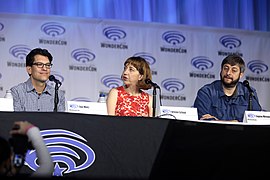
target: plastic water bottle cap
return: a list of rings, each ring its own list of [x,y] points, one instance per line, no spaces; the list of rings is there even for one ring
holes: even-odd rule
[[[7,90],[5,95],[4,98],[13,98],[13,97],[10,90]]]

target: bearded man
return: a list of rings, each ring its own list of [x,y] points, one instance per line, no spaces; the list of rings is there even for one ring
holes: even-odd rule
[[[198,92],[194,103],[194,107],[197,108],[198,114],[198,118],[201,120],[214,120],[231,121],[235,121],[242,122],[244,114],[246,110],[255,111],[261,111],[262,109],[259,102],[256,91],[253,87],[250,87],[251,91],[241,82],[238,81],[244,76],[245,66],[245,62],[240,56],[232,54],[234,55],[229,55],[223,59],[221,66],[220,76],[220,80],[215,80],[215,81],[200,88]],[[249,109],[250,105],[252,101],[252,109]]]

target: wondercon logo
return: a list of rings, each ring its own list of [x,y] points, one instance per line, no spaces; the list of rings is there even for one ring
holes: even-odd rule
[[[9,53],[16,58],[20,59],[21,60],[27,59],[26,58],[27,55],[31,50],[28,46],[24,45],[15,45],[13,46],[9,49]]]
[[[176,92],[178,92],[184,89],[185,87],[185,85],[177,79],[175,78],[169,78],[167,79],[166,79],[161,82],[161,86],[166,90],[173,93]]]
[[[168,109],[164,109],[163,108],[162,113],[166,114],[170,114],[172,112]]]
[[[213,62],[206,57],[204,56],[200,56],[193,58],[191,61],[192,66],[193,66],[198,69],[203,71],[203,70],[212,68],[214,64]]]
[[[255,118],[257,116],[254,114],[248,114],[248,116],[247,114],[248,118]]]
[[[122,85],[123,83],[121,78],[117,75],[107,75],[103,77],[102,76],[101,83],[103,84],[107,87],[111,89],[112,88],[114,88]]]
[[[95,154],[93,150],[85,143],[88,141],[81,136],[73,132],[61,129],[53,129],[49,130],[44,130],[40,132],[48,149],[51,155],[54,165],[55,163],[53,176],[63,176],[64,174],[68,174],[74,172],[83,170],[87,168],[92,165],[95,160]],[[37,170],[39,166],[37,162],[36,150],[29,150],[26,155],[26,160],[25,162],[28,167],[35,171]]]
[[[150,54],[143,52],[139,52],[141,53],[137,53],[132,56],[136,56],[135,57],[139,56],[145,59],[149,64],[150,65],[152,65],[156,63],[156,59],[152,56]]]
[[[259,60],[254,60],[250,61],[247,65],[247,66],[253,73],[260,74],[267,71],[268,70],[268,66],[266,64],[265,65],[263,61]]]
[[[4,24],[0,23],[0,30],[1,32],[4,28]]]
[[[177,45],[183,43],[185,41],[185,37],[177,31],[168,31],[162,34],[162,39],[168,43],[173,45]]]
[[[41,31],[42,31],[46,34],[53,37],[58,36],[64,34],[66,30],[65,29],[60,23],[54,22],[50,22],[43,24],[41,27]]]
[[[112,26],[108,27],[103,30],[103,34],[109,39],[115,41],[122,39],[124,39],[126,36],[126,32],[119,27],[115,26]]]
[[[233,49],[241,46],[241,41],[236,37],[232,35],[224,35],[226,36],[222,36],[219,40],[220,43],[225,47],[229,49]]]
[[[95,54],[94,54],[87,49],[85,48],[81,48],[73,50],[71,54],[72,58],[76,60],[77,62],[86,63],[87,63],[94,60],[95,58]]]

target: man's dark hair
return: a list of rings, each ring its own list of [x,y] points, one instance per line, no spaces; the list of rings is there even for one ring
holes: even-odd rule
[[[238,65],[239,65],[241,73],[242,71],[242,74],[245,70],[245,63],[243,59],[238,55],[232,54],[233,55],[229,55],[223,59],[221,66],[221,70],[223,68],[224,64],[230,64],[231,66]]]
[[[29,54],[26,57],[26,66],[32,66],[34,62],[34,56],[37,55],[42,55],[48,57],[48,58],[50,62],[51,63],[53,59],[52,55],[47,51],[49,50],[38,48],[34,48],[36,49],[31,50]]]

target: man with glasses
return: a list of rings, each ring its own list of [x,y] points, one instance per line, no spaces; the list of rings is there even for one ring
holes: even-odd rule
[[[26,57],[26,68],[29,78],[26,82],[21,83],[11,88],[11,92],[13,97],[13,101],[14,111],[26,111],[47,112],[54,111],[55,88],[47,84],[51,72],[53,56],[45,49],[37,48],[31,51]],[[57,106],[58,111],[65,112],[65,96],[64,91],[60,90],[58,95],[59,99]]]
[[[242,122],[245,111],[248,110],[250,93],[248,88],[241,82],[238,81],[244,76],[245,66],[244,60],[238,55],[229,55],[222,61],[220,75],[220,79],[213,82],[204,86],[198,91],[197,96],[194,103],[194,107],[197,107],[199,119],[204,120],[214,120],[237,121]],[[251,88],[253,92],[252,101],[252,111],[260,111],[262,110],[258,100],[257,94],[254,88]]]

